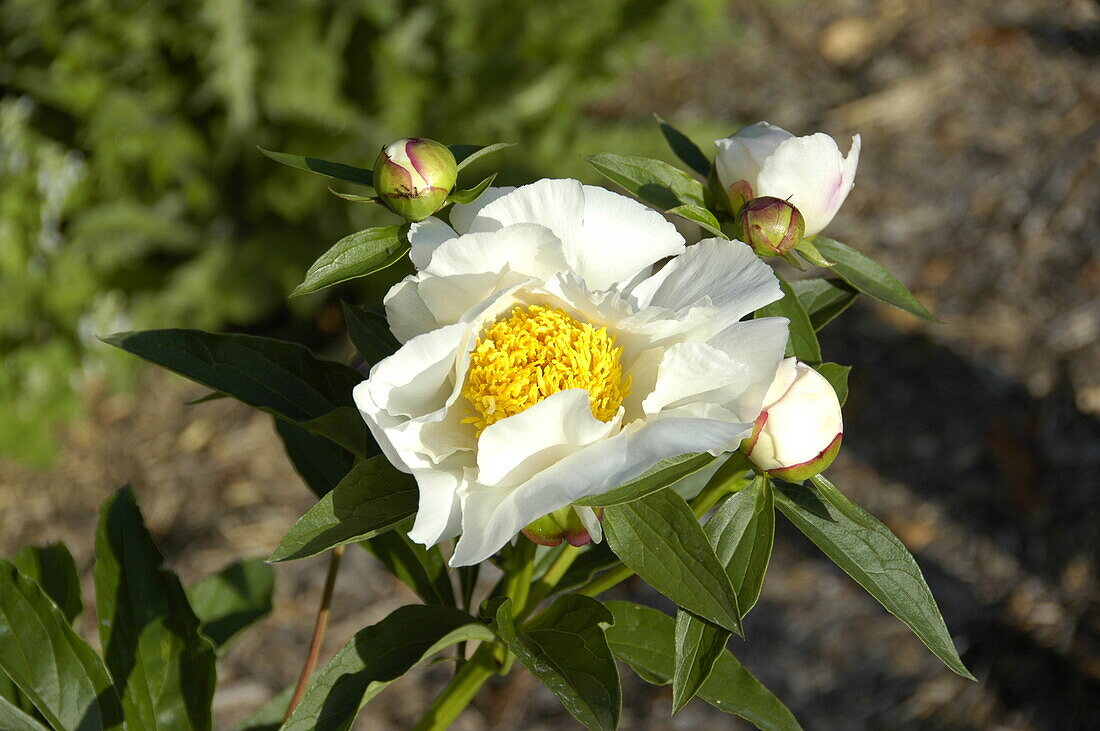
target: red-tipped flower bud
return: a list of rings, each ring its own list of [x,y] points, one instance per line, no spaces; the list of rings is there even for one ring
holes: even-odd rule
[[[773,197],[760,197],[749,201],[741,210],[739,217],[743,238],[760,256],[770,256],[783,255],[794,249],[803,238],[805,230],[805,221],[798,209],[789,202]]]
[[[432,140],[416,138],[398,140],[384,147],[377,160],[373,171],[375,188],[384,203],[397,214],[410,221],[420,221],[430,216],[444,206],[448,196],[454,188],[457,177],[457,164],[453,154],[446,146]]]
[[[788,358],[781,362],[774,380],[765,398],[762,410],[755,422],[752,435],[741,443],[741,450],[757,469],[789,482],[799,483],[824,471],[831,463],[840,449],[843,428],[840,403],[832,385],[817,371],[793,358]]]
[[[541,517],[525,527],[522,531],[526,537],[537,544],[548,546],[557,546],[564,540],[574,546],[583,546],[594,540],[599,543],[602,539],[602,527],[600,523],[602,516],[602,507],[597,513],[593,508],[582,506],[567,506]]]

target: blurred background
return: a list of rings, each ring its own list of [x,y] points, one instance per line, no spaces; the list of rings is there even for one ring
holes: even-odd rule
[[[336,297],[377,302],[386,282],[354,283],[330,295],[285,300],[309,263],[343,235],[384,221],[386,213],[331,196],[323,179],[276,165],[256,152],[256,145],[370,166],[381,143],[419,134],[451,143],[522,142],[478,164],[471,182],[500,167],[503,183],[565,175],[600,182],[578,155],[609,150],[672,160],[650,115],[659,112],[703,146],[764,118],[801,135],[821,129],[842,140],[864,135],[856,187],[828,233],[881,260],[941,318],[938,326],[863,301],[822,335],[826,359],[853,365],[845,450],[830,474],[842,489],[889,524],[916,554],[978,684],[953,677],[914,637],[786,524],[779,526],[771,572],[736,655],[811,728],[1083,729],[1100,727],[1100,138],[1100,5],[1090,0],[757,0],[569,0],[532,4],[501,0],[264,0],[1,0],[0,10],[0,555],[9,556],[23,543],[65,539],[87,571],[98,502],[129,482],[171,563],[188,582],[246,555],[266,555],[312,499],[287,462],[268,417],[224,400],[189,406],[204,390],[108,349],[94,338],[118,330],[168,326],[216,328],[293,338],[335,358],[349,353]],[[216,716],[226,729],[294,680],[304,654],[324,573],[324,559],[279,566],[276,610],[222,661]],[[362,551],[351,551],[340,577],[326,657],[358,629],[414,598]],[[492,687],[456,724],[465,729],[562,729],[576,726],[550,693],[522,672]],[[741,728],[698,700],[670,720],[670,689],[653,690],[625,671],[624,729]],[[420,669],[379,696],[361,715],[363,729],[408,728],[447,676],[443,666]],[[652,601],[639,583],[627,583],[615,595]]]

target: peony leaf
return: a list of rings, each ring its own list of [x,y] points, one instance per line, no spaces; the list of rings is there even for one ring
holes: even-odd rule
[[[614,655],[628,664],[643,680],[656,685],[667,685],[673,677],[675,662],[674,644],[675,620],[658,610],[624,601],[609,601],[606,606],[614,615],[614,623],[606,631],[607,640]],[[724,712],[734,714],[762,729],[792,730],[801,728],[789,710],[727,651],[716,660],[712,674],[699,690],[699,697]]]
[[[453,191],[448,197],[448,202],[459,204],[468,204],[473,202],[483,194],[497,177],[497,173],[493,173],[481,181],[476,185],[470,189],[458,190]]]
[[[607,507],[605,511],[604,529],[610,546],[624,563],[654,588],[682,607],[740,635],[742,631],[737,599],[728,576],[687,503],[672,490],[665,489],[635,501]]]
[[[372,366],[397,351],[400,345],[392,334],[384,315],[374,311],[352,305],[341,301],[347,330],[351,341],[368,366]]]
[[[819,235],[813,238],[813,242],[822,255],[834,263],[831,271],[843,279],[854,288],[874,298],[932,322],[940,322],[927,309],[900,281],[874,260],[844,244],[827,237]]]
[[[391,573],[412,589],[428,604],[447,606],[455,606],[455,597],[445,561],[437,545],[428,548],[409,539],[407,533],[411,526],[411,520],[393,529],[362,541],[360,545],[377,557]]]
[[[706,208],[703,184],[689,174],[665,162],[648,158],[601,153],[584,157],[597,171],[632,194],[650,203],[661,210],[668,210],[683,205],[689,205]]]
[[[533,675],[543,682],[559,699],[567,710],[588,729],[612,731],[617,728],[621,709],[621,688],[619,674],[602,626],[614,620],[609,610],[598,600],[584,596],[572,594],[559,596],[549,608],[537,615],[519,631],[513,625],[510,600],[501,601],[496,606],[494,614],[499,634],[508,647]]]
[[[104,658],[119,691],[128,728],[169,728],[212,729],[211,706],[216,680],[214,647],[199,631],[199,621],[192,609],[177,576],[164,565],[164,559],[146,528],[132,491],[125,487],[103,503],[96,535],[94,574],[100,642],[104,650]]]
[[[334,179],[366,186],[373,187],[373,174],[371,170],[311,157],[307,157],[257,148],[267,157],[275,161],[288,166],[312,172]]]
[[[724,240],[729,240],[729,238],[721,229],[720,223],[711,212],[704,208],[692,205],[682,205],[665,211],[666,214],[675,215],[693,222],[697,224],[707,231]]]
[[[823,363],[813,367],[830,382],[837,394],[839,402],[843,407],[849,394],[848,383],[848,378],[852,368],[851,366],[844,366],[834,363]]]
[[[714,547],[719,560],[724,565],[736,592],[742,617],[748,613],[758,600],[773,548],[775,523],[772,489],[764,478],[756,477],[749,486],[731,495],[707,522],[704,531]]]
[[[789,322],[789,337],[786,352],[787,357],[793,356],[806,363],[819,363],[822,358],[819,344],[808,314],[789,282],[777,273],[775,273],[784,296],[781,299],[757,310],[755,314],[756,318],[775,316],[786,317]]]
[[[805,487],[775,483],[775,502],[780,511],[827,556],[873,596],[892,614],[908,625],[923,643],[953,671],[965,678],[974,679],[959,657],[936,603],[917,564],[904,545],[885,525],[837,493],[824,500],[817,491]],[[844,506],[843,511],[835,505],[839,500]]]
[[[707,178],[710,173],[711,163],[698,146],[680,131],[668,123],[658,115],[653,114],[670,148],[677,156],[681,160],[702,177]]]
[[[350,470],[354,463],[354,455],[330,440],[293,423],[276,418],[274,423],[290,462],[306,484],[318,498],[333,490]]]
[[[496,143],[487,146],[475,145],[452,145],[448,146],[455,158],[457,163],[457,170],[460,171],[486,155],[515,146],[518,143]]]
[[[401,226],[394,225],[367,229],[342,238],[312,264],[308,270],[304,280],[291,293],[291,297],[309,294],[352,279],[364,277],[395,264],[403,258],[410,248]]]
[[[816,278],[790,282],[791,286],[807,313],[814,330],[818,331],[848,308],[858,297],[858,291],[846,284],[843,280],[832,278]]]
[[[233,731],[277,731],[282,725],[286,710],[293,695],[295,688],[293,685],[286,688],[255,711],[244,721],[235,727]]]
[[[262,559],[254,558],[235,562],[219,572],[203,578],[187,590],[187,597],[201,624],[200,632],[212,641],[219,653],[224,652],[232,639],[249,626],[271,613],[275,578],[273,568]]]
[[[300,518],[276,548],[269,560],[273,562],[301,559],[338,546],[363,540],[390,529],[416,512],[419,491],[413,477],[394,468],[383,454],[371,458],[358,461],[336,488],[322,498]]]
[[[47,731],[45,726],[41,725],[35,718],[25,712],[0,694],[0,727],[8,731]]]
[[[592,506],[610,506],[639,499],[673,484],[705,467],[716,458],[706,452],[686,454],[663,460],[637,478],[604,493],[579,499],[574,504]]]
[[[488,627],[457,609],[437,606],[409,605],[397,609],[381,621],[357,632],[316,675],[302,699],[284,725],[281,731],[300,731],[322,729],[326,731],[345,731],[351,727],[360,709],[379,693],[417,664],[443,649],[459,642],[472,640],[493,641],[497,638]]]
[[[14,564],[22,576],[37,583],[51,600],[58,605],[66,619],[71,623],[83,611],[83,602],[81,596],[79,575],[72,556],[67,547],[62,543],[54,543],[39,547],[28,546],[19,551],[13,559]]]
[[[672,713],[677,713],[694,697],[713,671],[715,663],[724,652],[731,632],[680,608],[675,619],[674,648],[675,660],[672,681],[673,686]]]

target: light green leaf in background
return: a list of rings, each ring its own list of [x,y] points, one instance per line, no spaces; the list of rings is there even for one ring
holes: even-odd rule
[[[187,595],[195,614],[200,622],[200,632],[213,642],[219,652],[224,652],[233,638],[245,629],[271,613],[275,576],[272,567],[259,557],[235,562],[219,572],[203,578],[188,589]]]
[[[842,243],[819,235],[813,238],[813,242],[821,253],[835,265],[830,270],[846,281],[849,285],[870,296],[929,321],[939,322],[927,309],[900,281],[874,260]]]
[[[43,590],[58,606],[71,624],[84,608],[81,596],[79,575],[71,554],[63,543],[54,543],[43,546],[27,546],[20,550],[12,560],[21,575],[39,584]]]
[[[356,278],[364,277],[394,264],[401,260],[409,250],[409,245],[400,226],[395,225],[366,229],[342,238],[312,264],[308,270],[304,279],[291,293],[292,297],[316,292],[331,286]]]
[[[689,205],[706,208],[703,184],[689,174],[665,162],[648,158],[602,153],[585,156],[586,160],[600,173],[632,194],[662,210],[668,210],[683,205]]]
[[[807,312],[814,330],[818,331],[844,311],[857,299],[859,292],[842,280],[834,278],[815,278],[789,282],[799,301]]]

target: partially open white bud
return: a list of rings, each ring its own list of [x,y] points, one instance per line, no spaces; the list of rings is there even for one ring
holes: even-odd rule
[[[762,410],[755,423],[752,435],[742,443],[741,450],[760,471],[789,482],[801,482],[825,470],[834,459],[841,445],[843,428],[840,402],[832,385],[817,371],[792,357],[781,362],[773,382],[765,398]]]

